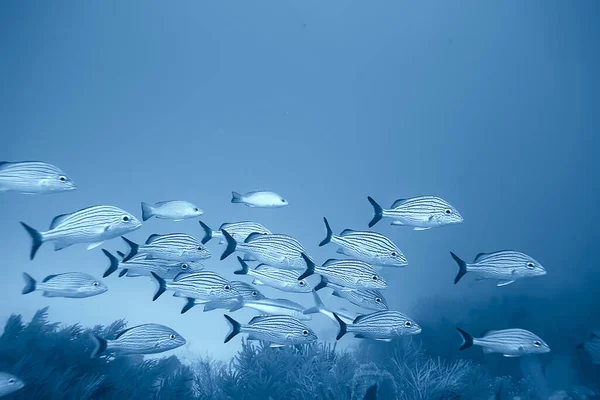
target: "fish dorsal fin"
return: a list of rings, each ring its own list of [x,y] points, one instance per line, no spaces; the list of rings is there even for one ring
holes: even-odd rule
[[[339,260],[335,259],[329,259],[322,264],[324,267],[328,267],[329,266],[333,263]]]
[[[340,234],[340,236],[343,236],[341,237],[354,233],[355,231],[351,229],[347,229],[343,230]]]
[[[54,275],[50,275],[44,278],[42,282],[44,283],[58,276],[60,274],[52,274]]]
[[[356,324],[361,322],[364,318],[368,316],[368,314],[366,315],[360,315],[355,318],[353,322],[353,324]]]
[[[12,162],[8,162],[0,161],[0,169],[1,169],[10,165],[14,163]]]
[[[55,228],[68,217],[72,214],[69,213],[67,214],[62,214],[55,217],[52,221],[50,225],[49,230],[51,230]]]
[[[249,234],[245,240],[244,243],[248,243],[257,238],[258,237],[265,236],[261,233],[257,232],[252,232],[254,233]]]
[[[136,327],[130,327],[118,333],[114,338],[114,340],[116,340],[118,339],[128,332],[135,328]]]
[[[478,254],[477,254],[474,260],[475,264],[476,263],[482,258],[489,255],[490,254],[492,253],[480,253]]]
[[[496,330],[487,329],[489,330],[485,330],[481,333],[480,337],[485,337],[490,335],[496,332]]]
[[[153,234],[149,236],[145,243],[147,245],[152,243],[164,235],[157,234]]]
[[[174,200],[170,200],[168,201],[162,201],[155,203],[155,207],[159,207],[168,203],[170,203],[174,202]]]
[[[254,316],[248,323],[248,325],[251,325],[257,323],[266,318],[269,318],[266,316]]]
[[[391,208],[395,208],[403,204],[407,199],[398,199],[392,204]]]

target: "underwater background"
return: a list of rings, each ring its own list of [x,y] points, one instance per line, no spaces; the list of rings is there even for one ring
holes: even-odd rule
[[[0,369],[21,376],[27,385],[6,399],[315,399],[362,399],[368,387],[376,383],[378,399],[589,398],[600,392],[600,367],[576,346],[600,325],[599,275],[597,257],[600,180],[597,156],[600,145],[600,54],[598,48],[600,5],[597,1],[470,1],[278,2],[41,2],[4,1],[0,5],[0,159],[7,161],[40,160],[61,166],[79,186],[75,192],[40,196],[0,193],[0,238],[3,268],[0,283],[0,319],[6,326],[0,341]],[[298,239],[319,262],[335,256],[335,246],[317,247],[326,234],[322,219],[326,215],[335,233],[347,228],[365,230],[373,214],[367,195],[387,206],[398,198],[437,194],[457,206],[465,220],[463,224],[420,232],[379,222],[373,229],[390,237],[406,255],[409,265],[401,270],[383,270],[389,286],[384,293],[390,308],[410,315],[423,329],[419,335],[385,344],[345,336],[334,346],[338,326],[321,314],[307,322],[319,337],[319,344],[275,349],[237,337],[223,344],[229,328],[221,311],[180,313],[183,300],[166,296],[152,303],[155,285],[147,279],[103,278],[109,289],[104,295],[79,300],[23,295],[22,271],[39,278],[64,271],[82,271],[100,277],[109,263],[100,250],[77,246],[55,253],[49,244],[29,261],[30,239],[18,221],[43,229],[55,216],[96,204],[112,204],[140,216],[140,203],[187,198],[205,210],[200,220],[216,229],[221,223],[249,219]],[[163,355],[91,361],[87,328],[112,334],[124,325],[131,326],[152,322],[170,326],[187,339],[186,345]],[[544,265],[548,275],[501,287],[466,276],[455,286],[457,267],[450,250],[470,261],[476,254],[509,248],[529,253]],[[530,358],[507,358],[475,348],[461,351],[456,325],[474,334],[487,329],[524,328],[536,333],[553,349],[550,353]],[[290,201],[289,207],[269,210],[230,204],[231,191],[245,192],[272,189]],[[127,237],[141,243],[152,233],[184,232],[200,238],[204,233],[196,220],[175,222],[152,219]],[[222,246],[213,241],[207,244],[213,255],[204,265],[232,280],[238,266],[235,256],[218,262]],[[293,294],[286,297],[311,308],[311,295]],[[103,244],[110,251],[126,249],[120,238]],[[343,305],[324,288],[320,295],[327,304]],[[256,312],[242,309],[233,315],[247,322]],[[260,287],[264,295],[284,297],[274,290]]]

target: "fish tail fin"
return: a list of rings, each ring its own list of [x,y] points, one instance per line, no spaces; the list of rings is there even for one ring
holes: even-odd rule
[[[199,223],[203,229],[205,233],[205,235],[203,239],[201,241],[202,244],[205,244],[213,238],[213,230],[207,225],[201,221],[199,221]]]
[[[464,342],[460,348],[459,349],[459,350],[463,350],[469,348],[473,346],[473,337],[468,333],[461,329],[457,327],[458,332],[460,333],[463,338]]]
[[[224,314],[224,316],[230,325],[231,326],[231,330],[226,337],[224,341],[224,343],[226,343],[232,339],[234,337],[241,332],[241,324],[236,321],[228,315]]]
[[[306,270],[303,274],[298,277],[298,280],[302,280],[309,276],[314,274],[315,272],[315,264],[305,253],[301,253],[301,255],[303,259],[307,266]]]
[[[315,286],[314,290],[315,292],[326,287],[327,285],[327,280],[323,277],[321,277],[321,281]]]
[[[382,208],[372,197],[368,196],[368,200],[372,206],[374,210],[374,215],[372,219],[368,225],[370,229],[372,227],[383,218],[383,210]]]
[[[126,262],[132,258],[137,254],[139,247],[139,245],[123,236],[120,237],[127,243],[130,248],[130,250],[128,254],[123,258],[121,262]]]
[[[234,271],[234,274],[239,275],[244,275],[248,273],[249,267],[247,263],[240,257],[238,256],[237,258],[241,266],[241,269],[239,270]]]
[[[324,217],[323,219],[324,221],[327,233],[326,234],[326,238],[319,243],[319,246],[323,246],[330,242],[333,236],[333,233],[329,224],[328,220]]]
[[[315,306],[307,309],[302,313],[304,314],[314,314],[318,313],[322,310],[324,309],[324,305],[322,301],[316,291],[312,291],[313,298],[315,302]]]
[[[458,283],[463,276],[467,273],[467,264],[455,254],[453,252],[449,252],[458,265],[459,269],[454,281],[454,284]]]
[[[142,213],[142,217],[143,221],[147,221],[149,219],[153,216],[154,216],[154,207],[144,202],[141,202]]]
[[[92,359],[96,358],[107,350],[108,345],[107,340],[95,334],[91,334],[91,338],[94,343],[94,348],[91,354],[90,358]]]
[[[102,251],[108,258],[110,262],[110,266],[108,267],[104,273],[103,277],[105,278],[112,274],[113,273],[118,270],[119,263],[118,259],[108,251],[106,249],[102,249]]]
[[[224,230],[221,230],[225,239],[226,239],[227,245],[227,246],[220,258],[220,260],[224,260],[226,258],[234,252],[235,252],[237,246],[237,242],[229,233]]]
[[[232,191],[232,196],[231,203],[242,203],[242,195],[234,191]]]
[[[22,294],[27,294],[32,292],[36,290],[36,281],[29,274],[25,273],[23,273],[23,277],[25,281],[25,286],[22,291]]]
[[[23,222],[20,222],[23,227],[24,227],[31,237],[32,241],[32,245],[30,253],[30,260],[33,260],[37,252],[43,243],[43,240],[44,242],[43,236],[40,232],[33,228]]]
[[[336,340],[338,340],[344,336],[347,332],[347,324],[342,320],[341,320],[339,316],[334,312],[333,314],[336,320],[340,326],[339,327],[339,331],[336,337]]]
[[[195,299],[193,298],[188,298],[190,297],[186,298],[186,303],[183,307],[181,311],[181,315],[185,313],[195,306]]]
[[[159,285],[159,287],[156,292],[153,298],[153,301],[157,300],[167,289],[166,281],[155,273],[151,272],[152,275]]]

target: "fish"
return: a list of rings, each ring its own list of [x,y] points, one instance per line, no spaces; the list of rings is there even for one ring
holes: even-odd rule
[[[307,326],[300,321],[292,317],[283,315],[263,316],[258,316],[251,319],[248,324],[242,325],[226,314],[224,316],[231,326],[231,330],[225,338],[224,343],[228,342],[234,337],[240,333],[248,333],[248,340],[262,340],[270,342],[270,347],[282,347],[288,345],[298,345],[311,343],[317,340],[317,335]]]
[[[32,238],[32,245],[29,258],[33,260],[37,252],[43,243],[51,241],[55,243],[55,252],[78,243],[89,243],[88,250],[98,247],[105,241],[141,228],[141,222],[131,214],[117,207],[111,206],[93,206],[68,214],[63,214],[55,217],[51,223],[48,231],[40,232],[21,221],[21,224]]]
[[[386,300],[380,291],[375,289],[349,289],[342,286],[331,283],[326,280],[322,279],[320,283],[314,288],[315,292],[325,287],[330,287],[333,291],[333,296],[346,299],[353,304],[359,307],[371,310],[380,311],[388,310],[388,305]]]
[[[16,376],[6,372],[0,372],[0,397],[6,396],[11,394],[25,387],[25,383],[21,379]]]
[[[240,293],[232,286],[231,282],[222,276],[212,271],[202,271],[191,274],[186,273],[178,275],[173,281],[168,282],[153,272],[150,273],[158,283],[159,287],[152,301],[157,299],[167,290],[175,291],[174,296],[179,297],[193,298],[203,300],[216,300],[234,298],[240,297]]]
[[[434,196],[421,196],[412,198],[396,200],[393,204],[390,209],[383,209],[370,195],[368,199],[374,210],[374,216],[367,226],[372,227],[383,218],[389,218],[393,220],[391,225],[398,226],[408,226],[413,227],[415,231],[419,231],[428,230],[432,228],[462,223],[464,220],[458,210],[444,199]]]
[[[307,253],[303,246],[294,238],[290,236],[282,234],[271,234],[265,235],[258,233],[253,233],[248,236],[244,243],[237,242],[226,230],[221,230],[227,242],[227,246],[220,259],[223,260],[235,251],[239,251],[252,256],[253,260],[279,268],[304,270],[306,265],[301,255],[303,253]]]
[[[272,232],[259,223],[248,221],[244,221],[233,223],[223,223],[218,230],[213,230],[201,221],[199,221],[205,233],[202,243],[205,244],[213,238],[220,238],[219,244],[224,244],[226,242],[222,234],[221,230],[225,230],[238,242],[244,242],[249,235],[253,233],[267,234],[271,234]]]
[[[84,298],[100,295],[108,290],[107,286],[100,281],[89,274],[78,272],[71,272],[46,276],[43,281],[39,283],[28,274],[23,272],[23,277],[26,284],[21,294],[28,294],[37,290],[42,291],[44,297]]]
[[[583,349],[590,355],[593,364],[600,364],[600,336],[596,333],[592,333],[590,337],[584,342],[577,345],[577,349]]]
[[[525,278],[545,275],[547,270],[537,261],[531,257],[523,253],[510,250],[505,250],[492,253],[481,253],[477,255],[473,263],[469,264],[465,262],[452,252],[449,252],[458,265],[459,269],[454,281],[455,285],[468,272],[475,274],[479,280],[487,279],[498,280],[497,286],[505,286],[515,282],[517,280]]]
[[[213,300],[203,300],[191,298],[186,298],[186,303],[182,309],[181,314],[186,312],[193,307],[197,305],[204,305],[204,312],[211,311],[217,309],[226,309],[228,310],[237,305],[239,302],[238,298],[232,298]],[[242,299],[247,300],[260,300],[266,298],[260,291],[251,285],[240,281],[231,281],[231,286],[240,294]]]
[[[463,343],[459,350],[464,350],[474,345],[482,347],[485,354],[494,353],[498,353],[502,354],[506,357],[518,357],[531,354],[541,354],[550,352],[550,348],[543,340],[533,333],[523,329],[489,330],[483,332],[480,338],[475,338],[468,333],[461,329],[457,328],[463,339]]]
[[[165,352],[182,346],[186,344],[186,340],[174,330],[166,326],[153,323],[149,323],[126,329],[117,334],[113,339],[107,339],[95,334],[91,336],[95,346],[90,358],[94,359],[102,355],[111,354],[120,355],[143,354],[155,354]]]
[[[151,205],[144,202],[141,203],[143,221],[146,221],[152,217],[155,217],[159,219],[165,219],[175,221],[181,221],[185,219],[195,218],[203,215],[204,211],[192,203],[185,201],[177,201],[174,200],[170,201],[162,201]]]
[[[390,341],[406,335],[412,335],[419,334],[422,329],[417,323],[402,313],[397,311],[379,311],[370,314],[358,316],[352,324],[348,324],[341,319],[335,312],[334,315],[340,327],[336,340],[338,340],[348,333],[353,333],[355,338],[373,339],[383,341]]]
[[[55,166],[47,163],[36,161],[25,161],[23,162],[0,162],[0,192],[17,192],[23,194],[47,194],[71,191],[76,190],[77,186],[70,177],[65,174],[62,170]]]
[[[312,294],[315,302],[315,306],[307,309],[304,312],[304,314],[313,314],[320,313],[326,316],[332,320],[337,323],[337,320],[334,315],[334,312],[326,308],[317,292],[313,290]],[[346,314],[340,311],[335,312],[339,318],[343,320],[347,324],[351,324],[355,320],[358,315],[354,315]]]
[[[234,274],[239,275],[249,275],[254,277],[253,285],[266,285],[282,291],[294,293],[308,293],[312,291],[311,285],[305,279],[299,279],[299,273],[295,271],[276,268],[263,264],[258,265],[254,269],[250,269],[248,265],[241,257],[237,257],[242,269],[234,271]]]
[[[146,259],[157,259],[182,262],[186,262],[197,261],[210,258],[211,254],[209,250],[192,236],[182,233],[173,233],[169,234],[154,234],[149,236],[144,245],[140,246],[136,243],[124,237],[121,238],[130,246],[130,251],[122,261],[127,262],[132,259],[135,255],[142,254],[146,255]]]
[[[377,266],[394,267],[403,267],[408,265],[407,259],[397,246],[391,240],[385,236],[376,232],[360,231],[356,231],[349,229],[343,230],[339,236],[334,235],[326,218],[324,218],[327,234],[326,238],[318,246],[323,246],[331,242],[341,246],[337,252]]]
[[[233,307],[228,311],[233,312],[245,307],[254,309],[258,311],[262,314],[271,315],[286,315],[301,320],[311,320],[312,316],[304,314],[305,307],[297,303],[287,299],[280,299],[282,298],[275,299],[266,298],[258,300],[250,300],[242,299]]]
[[[363,261],[355,260],[341,260],[329,259],[321,266],[317,266],[302,252],[302,256],[307,266],[306,272],[299,276],[299,280],[304,279],[313,274],[318,274],[328,281],[348,288],[361,289],[383,289],[387,288],[387,283],[377,272],[373,267]]]
[[[249,192],[243,195],[236,192],[232,192],[232,196],[231,203],[239,203],[244,204],[249,207],[266,208],[278,208],[287,206],[290,204],[283,197],[276,193],[267,191],[255,191],[253,192]]]
[[[107,249],[102,249],[103,253],[109,258],[110,264],[102,277],[107,277],[121,268],[120,276],[134,277],[145,276],[151,276],[150,272],[154,272],[164,279],[173,279],[181,273],[192,273],[201,271],[205,268],[202,263],[198,261],[182,262],[175,262],[167,260],[153,259],[147,259],[145,254],[135,256],[127,262],[121,262],[111,253]],[[125,257],[124,253],[117,252],[121,259]]]

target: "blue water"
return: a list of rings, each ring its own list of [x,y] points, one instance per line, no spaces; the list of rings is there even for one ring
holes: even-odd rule
[[[0,283],[0,320],[19,313],[27,322],[38,309],[49,306],[48,321],[92,327],[124,318],[130,326],[154,321],[172,327],[187,339],[188,345],[168,353],[189,364],[204,356],[227,362],[241,350],[241,335],[223,345],[228,328],[221,311],[179,313],[183,300],[166,296],[152,303],[155,285],[147,279],[106,278],[108,293],[83,300],[44,298],[38,293],[22,296],[22,271],[37,277],[68,271],[84,271],[100,277],[108,263],[99,248],[88,252],[82,244],[56,253],[45,244],[34,261],[28,259],[30,241],[19,220],[44,230],[54,216],[97,204],[116,205],[140,217],[140,203],[182,198],[193,202],[206,212],[200,219],[212,227],[238,220],[257,220],[273,231],[293,235],[320,261],[336,256],[334,246],[317,247],[326,234],[321,218],[326,215],[335,230],[366,229],[372,215],[368,194],[386,206],[398,198],[434,193],[457,207],[465,219],[464,224],[421,232],[380,222],[374,229],[392,238],[410,261],[407,269],[382,271],[390,287],[384,292],[391,308],[409,314],[424,328],[409,346],[420,343],[428,355],[452,362],[460,358],[471,359],[492,376],[530,377],[538,399],[581,384],[599,390],[600,369],[574,347],[600,326],[597,255],[600,179],[596,156],[600,147],[598,22],[600,3],[590,0],[567,2],[541,0],[490,2],[474,1],[454,2],[381,1],[372,3],[324,2],[183,2],[167,5],[159,1],[26,3],[6,0],[0,4],[0,160],[41,160],[58,165],[77,182],[77,192],[32,197],[9,192],[0,194],[0,237],[3,271]],[[448,252],[452,250],[469,261],[477,253],[508,249],[524,251],[543,263],[549,274],[500,288],[467,275],[458,285],[452,284],[457,269]],[[460,353],[456,324],[476,334],[485,329],[523,328],[532,330],[549,344],[553,352],[541,357],[542,379],[520,360],[482,354],[478,347]],[[230,191],[244,191],[273,189],[291,202],[289,208],[253,209],[230,203]],[[197,220],[174,222],[151,219],[128,238],[142,243],[152,233],[184,232],[202,238]],[[214,256],[205,265],[231,279],[237,266],[235,256],[219,263],[221,248],[214,240],[208,245]],[[335,341],[337,326],[320,314],[309,323],[323,341]],[[265,295],[288,298],[312,307],[312,298],[260,288]],[[364,341],[344,336],[337,349],[365,348]],[[119,238],[104,244],[110,250],[126,249]],[[242,309],[235,318],[247,322],[256,312]],[[323,296],[328,305],[344,305],[325,290]],[[2,368],[9,370],[15,365],[0,357]],[[113,393],[90,398],[127,398]],[[26,388],[17,395],[27,399]]]

